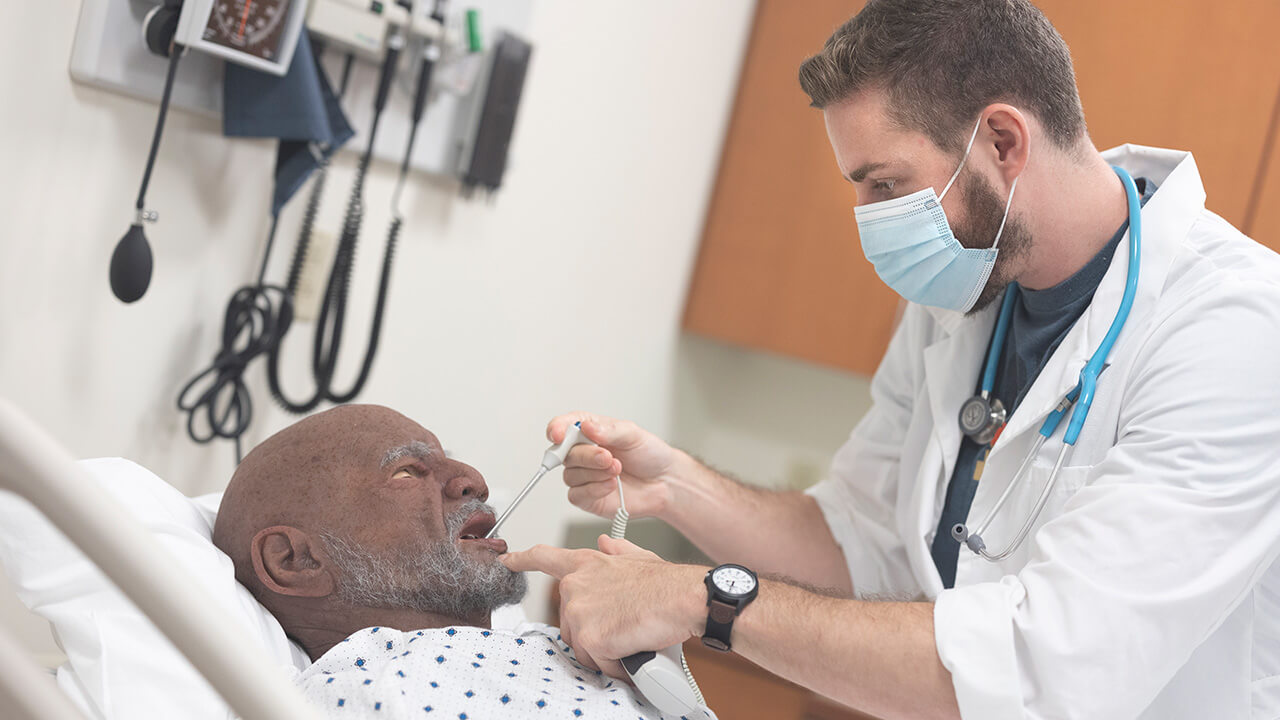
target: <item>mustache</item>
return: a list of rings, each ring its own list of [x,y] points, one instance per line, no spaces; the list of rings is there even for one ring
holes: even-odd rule
[[[494,508],[487,503],[476,498],[471,498],[445,516],[445,524],[448,536],[446,540],[451,541],[456,538],[468,520],[480,511],[492,515],[496,515]]]

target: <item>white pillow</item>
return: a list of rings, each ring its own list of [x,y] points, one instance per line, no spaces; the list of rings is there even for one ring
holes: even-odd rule
[[[52,623],[55,637],[69,660],[58,671],[58,685],[85,710],[101,720],[134,720],[144,718],[183,718],[221,720],[235,717],[221,698],[185,658],[82,553],[26,501],[9,492],[0,492],[0,562],[27,607]],[[174,556],[183,570],[203,585],[204,595],[234,616],[291,678],[311,663],[304,651],[287,638],[278,622],[234,577],[233,563],[210,541],[219,494],[191,500],[140,465],[118,458],[81,460],[80,464]]]
[[[15,585],[22,601],[34,612],[50,621],[68,662],[58,669],[58,685],[89,714],[102,720],[135,720],[147,718],[180,718],[222,720],[235,717],[217,693],[151,622],[71,543],[30,504],[10,492],[0,491],[0,565]],[[190,575],[203,584],[206,596],[233,615],[290,677],[312,663],[301,647],[289,640],[276,619],[235,579],[233,562],[212,543],[212,529],[221,498],[221,492],[190,499],[141,466],[117,457],[78,462],[141,523]],[[509,629],[527,621],[519,604],[496,610],[491,620],[494,628]]]

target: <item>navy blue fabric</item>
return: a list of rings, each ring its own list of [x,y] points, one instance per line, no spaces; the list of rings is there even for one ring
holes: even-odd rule
[[[993,395],[1003,403],[1011,416],[1051,356],[1090,303],[1097,288],[1108,269],[1128,226],[1128,218],[1106,245],[1074,275],[1054,287],[1036,291],[1020,288],[999,362]],[[965,436],[962,441],[931,548],[931,555],[946,588],[954,587],[959,545],[950,532],[954,525],[965,522],[978,486],[974,476],[977,463],[984,458],[989,446],[978,444]],[[1143,178],[1135,180],[1143,206],[1155,191],[1155,184]]]
[[[224,136],[235,137],[279,138],[272,214],[277,214],[320,164],[355,134],[347,119],[306,33],[302,32],[288,74],[280,77],[232,63],[226,63],[224,86]]]

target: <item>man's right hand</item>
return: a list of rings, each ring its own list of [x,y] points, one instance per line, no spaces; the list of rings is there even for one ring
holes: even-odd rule
[[[656,436],[631,422],[582,412],[575,412],[555,417],[547,426],[547,437],[554,443],[562,442],[568,426],[580,421],[583,434],[598,446],[580,445],[572,449],[564,463],[564,481],[569,488],[568,497],[572,504],[594,514],[611,518],[619,506],[616,477],[621,476],[627,511],[631,517],[658,516],[670,503],[672,492],[668,484],[679,463],[688,457]]]

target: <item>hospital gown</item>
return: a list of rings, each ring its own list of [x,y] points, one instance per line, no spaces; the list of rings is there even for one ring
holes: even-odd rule
[[[528,718],[606,720],[676,720],[657,711],[626,684],[581,666],[553,627],[525,623],[508,632],[463,626],[403,632],[383,627],[363,628],[335,646],[308,668],[296,680],[306,696],[330,718],[358,718],[371,717],[476,720]],[[713,713],[702,711],[687,720],[714,720]]]

